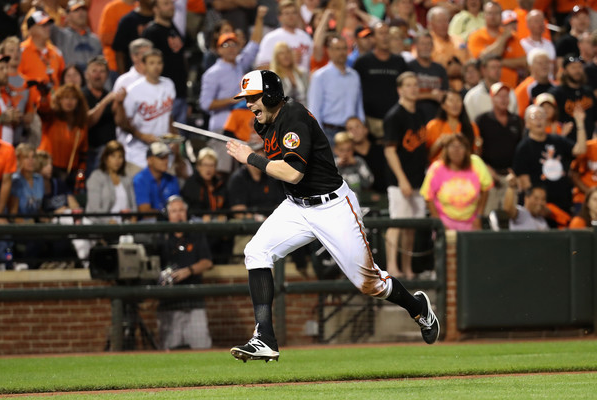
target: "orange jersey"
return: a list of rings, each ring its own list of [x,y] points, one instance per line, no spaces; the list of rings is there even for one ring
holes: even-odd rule
[[[85,169],[84,156],[88,149],[88,145],[87,128],[81,128],[75,127],[70,129],[65,121],[54,118],[47,121],[43,121],[41,142],[38,149],[46,151],[52,155],[53,165],[60,168],[68,168],[72,152],[74,147],[74,155],[71,170]]]
[[[435,142],[443,135],[450,135],[461,132],[461,123],[458,124],[456,130],[452,130],[448,122],[437,118],[428,122],[426,126],[426,145],[428,149],[432,147]],[[478,126],[472,121],[471,124],[475,138],[475,142],[472,143],[473,151],[479,150],[478,141],[480,138],[480,134]],[[430,164],[437,160],[440,157],[441,151],[434,155],[430,155]]]
[[[243,108],[245,109],[233,109],[230,113],[223,127],[224,130],[231,132],[240,140],[247,142],[250,140],[251,134],[255,132],[253,124],[255,115],[249,109]]]
[[[592,139],[587,141],[587,149],[586,153],[577,157],[571,164],[571,170],[575,171],[580,174],[581,181],[589,188],[596,187],[597,185],[597,139]],[[573,203],[584,203],[585,195],[576,187],[573,188]]]
[[[108,62],[109,69],[115,71],[117,70],[117,66],[115,53],[112,48],[112,44],[117,30],[118,24],[122,17],[134,9],[134,4],[128,4],[121,0],[113,0],[102,11],[98,27],[98,35],[101,41],[103,49],[103,53]]]
[[[479,58],[482,51],[495,42],[497,38],[490,35],[486,28],[484,27],[470,34],[468,41],[468,49],[472,57]],[[511,59],[515,58],[526,57],[526,53],[520,44],[520,42],[517,36],[514,36],[508,40],[502,58],[505,59]],[[502,66],[501,77],[501,81],[511,88],[516,88],[518,81],[518,74],[516,70]]]
[[[46,45],[46,47],[40,50],[35,46],[30,37],[21,43],[22,58],[17,71],[27,80],[33,80],[45,83],[51,82],[56,89],[60,84],[60,78],[65,67],[65,63],[60,50],[49,42]]]
[[[17,162],[14,147],[10,143],[0,140],[0,176],[6,174],[11,174],[17,171]],[[1,212],[4,210],[0,210],[0,214]]]

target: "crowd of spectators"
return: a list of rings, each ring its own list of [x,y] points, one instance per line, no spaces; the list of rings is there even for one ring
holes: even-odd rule
[[[539,229],[589,226],[596,217],[597,142],[594,138],[597,83],[597,6],[587,1],[570,8],[548,0],[491,1],[471,0],[456,1],[262,0],[139,0],[25,0],[0,10],[0,224],[45,221],[48,214],[86,211],[92,224],[132,222],[163,213],[171,196],[180,195],[191,216],[204,221],[223,221],[233,218],[263,219],[261,208],[271,208],[284,197],[276,183],[249,167],[241,167],[227,156],[222,142],[192,138],[174,128],[172,122],[193,123],[202,119],[204,128],[246,141],[258,149],[260,139],[252,128],[253,115],[244,102],[234,99],[241,77],[252,68],[270,68],[281,77],[286,95],[310,108],[333,147],[340,172],[363,200],[384,208],[395,218],[437,216],[449,229],[481,229],[483,218],[500,208],[510,217],[513,228]],[[409,256],[413,246],[414,231],[391,229],[386,234],[387,268],[394,274],[414,277]],[[207,237],[213,259],[233,250],[233,239]],[[38,242],[28,241],[23,248],[26,253],[42,255]],[[130,219],[126,213],[147,213]],[[85,197],[81,179],[87,179]]]

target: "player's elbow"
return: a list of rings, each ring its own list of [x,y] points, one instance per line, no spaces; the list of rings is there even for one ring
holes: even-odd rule
[[[301,181],[304,176],[304,174],[298,171],[292,171],[288,176],[287,182],[293,184],[297,184]]]

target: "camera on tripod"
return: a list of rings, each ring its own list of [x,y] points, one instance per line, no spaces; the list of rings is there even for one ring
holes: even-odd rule
[[[97,246],[91,249],[89,257],[90,265],[90,274],[93,279],[125,281],[128,280],[151,280],[156,281],[160,275],[160,260],[159,256],[147,256],[145,248],[142,244],[132,243],[119,243],[119,244],[108,246]]]

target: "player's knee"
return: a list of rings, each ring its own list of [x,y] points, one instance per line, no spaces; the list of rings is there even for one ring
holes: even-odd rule
[[[260,268],[272,268],[274,261],[270,255],[260,246],[256,245],[252,239],[246,246],[244,251],[245,259],[245,264],[247,269]]]
[[[383,286],[383,282],[378,278],[374,279],[366,279],[363,283],[359,288],[362,293],[369,296],[377,298],[385,298],[385,291]]]

